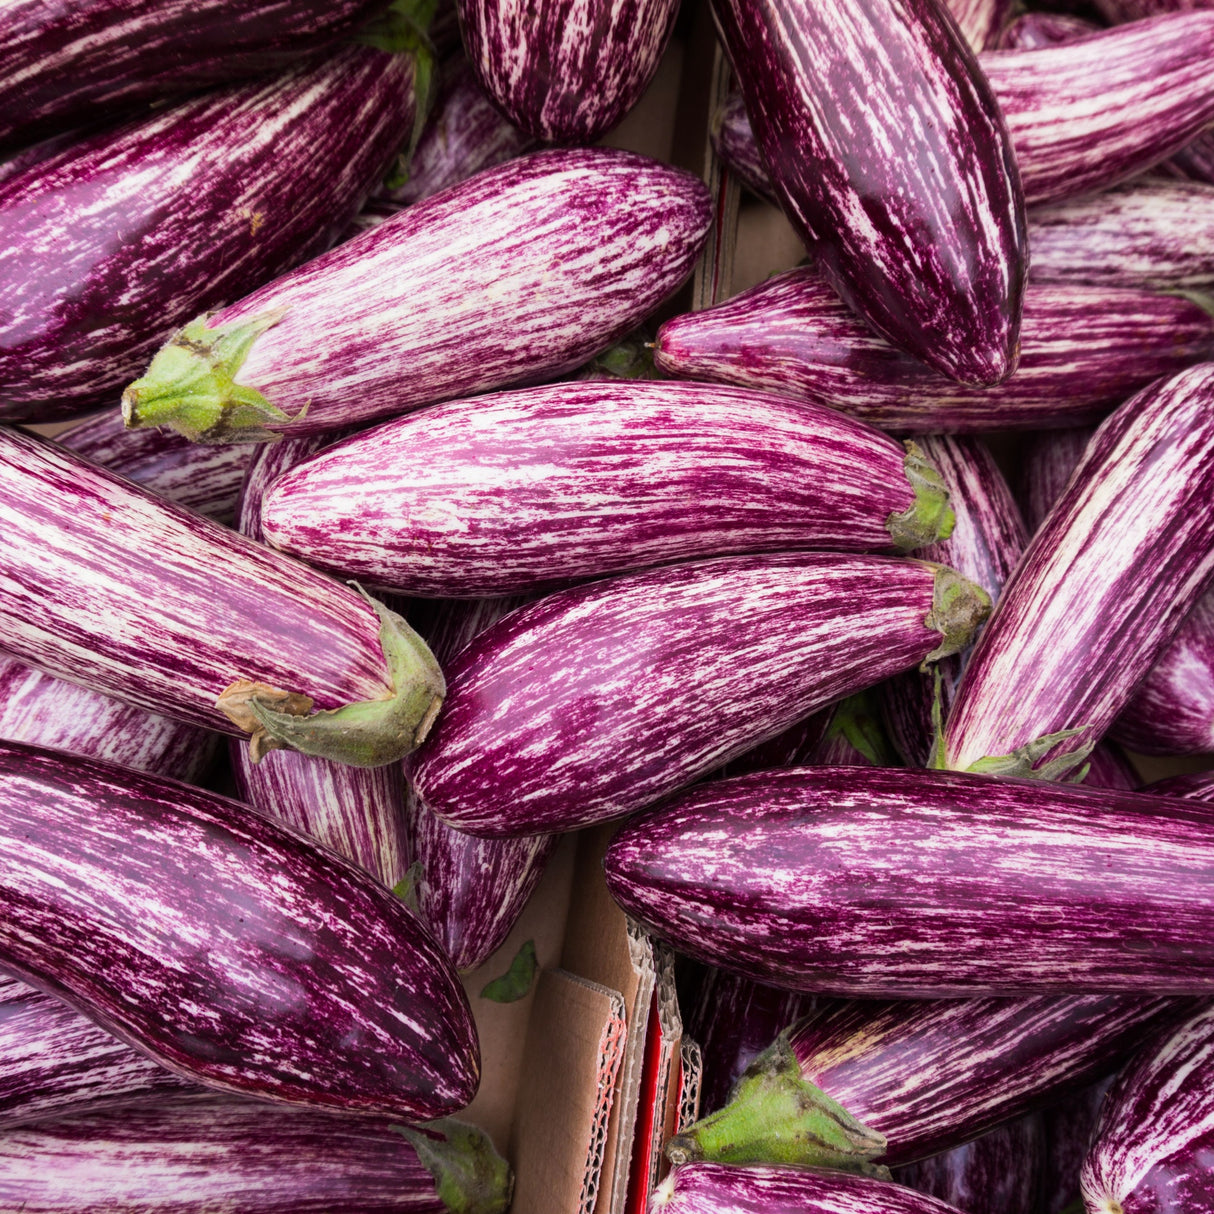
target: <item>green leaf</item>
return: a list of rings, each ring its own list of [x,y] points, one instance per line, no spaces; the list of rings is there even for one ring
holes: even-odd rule
[[[521,947],[511,963],[506,973],[489,982],[481,991],[481,997],[499,1003],[507,1003],[514,1002],[524,997],[530,990],[534,982],[538,969],[538,962],[534,940],[527,940]]]

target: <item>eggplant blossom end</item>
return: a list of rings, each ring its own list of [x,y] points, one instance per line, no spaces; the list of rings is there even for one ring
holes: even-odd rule
[[[446,692],[445,678],[425,642],[400,616],[373,600],[369,600],[380,619],[380,636],[393,692],[383,699],[351,703],[337,709],[313,713],[294,711],[282,702],[270,703],[255,691],[244,694],[238,717],[231,709],[238,683],[227,689],[216,704],[238,726],[250,733],[250,754],[255,763],[269,750],[283,748],[357,767],[376,767],[399,761],[424,741],[443,703]],[[246,723],[246,713],[252,715],[252,729]]]
[[[1042,736],[1004,755],[985,756],[966,767],[967,772],[1017,778],[1031,778],[1053,781],[1071,780],[1078,783],[1086,772],[1086,761],[1096,744],[1094,739],[1043,762],[1047,754],[1061,743],[1081,735],[1088,731],[1087,725]]]
[[[949,503],[950,493],[944,481],[935,467],[914,442],[908,440],[904,468],[913,493],[912,505],[902,512],[891,512],[886,521],[886,526],[895,547],[905,552],[948,538],[952,534],[956,521],[955,514]]]
[[[942,638],[940,644],[926,656],[925,662],[934,662],[959,652],[971,643],[977,630],[991,612],[991,599],[983,589],[946,566],[937,565],[933,594],[933,605],[924,620],[925,627],[938,631]]]
[[[235,383],[235,378],[257,338],[283,318],[286,308],[268,311],[249,320],[208,328],[208,314],[197,318],[174,335],[154,357],[145,375],[125,388],[121,401],[123,421],[128,429],[168,425],[193,442],[208,444],[274,441],[280,436],[266,424],[298,421],[307,407],[293,418],[267,400],[258,390]]]
[[[790,1164],[832,1168],[888,1179],[889,1171],[873,1161],[887,1149],[886,1137],[861,1123],[829,1095],[802,1077],[800,1066],[785,1031],[751,1065],[735,1084],[728,1104],[668,1141],[666,1155],[674,1165],[703,1160],[735,1164]]]
[[[496,1151],[487,1134],[481,1129],[453,1119],[443,1119],[417,1129],[401,1126],[396,1128],[415,1150],[420,1161],[434,1178],[438,1197],[452,1214],[505,1214],[512,1201],[513,1175],[507,1162]]]

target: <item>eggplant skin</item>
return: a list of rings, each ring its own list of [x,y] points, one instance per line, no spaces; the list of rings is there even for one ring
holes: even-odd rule
[[[656,72],[678,13],[679,0],[630,0],[629,4],[608,0],[456,0],[466,54],[483,89],[513,124],[536,139],[551,143],[592,143],[616,125],[640,98]]]
[[[397,897],[354,865],[236,802],[172,781],[13,743],[0,743],[0,963],[35,986],[58,996],[178,1074],[219,1090],[347,1113],[424,1119],[447,1115],[468,1104],[480,1079],[477,1039],[466,997],[443,954]]]
[[[1214,910],[1208,896],[1214,869],[1208,814],[1189,804],[1139,794],[961,773],[857,768],[803,768],[763,773],[703,786],[630,820],[615,837],[605,857],[608,888],[623,909],[683,953],[775,985],[823,994],[924,998],[1107,992],[1203,995],[1214,993]]]
[[[838,0],[828,5],[812,0],[715,0],[713,10],[781,206],[835,290],[888,341],[958,382],[985,387],[1005,380],[1016,368],[1027,250],[1024,198],[1007,128],[991,89],[953,21],[935,0]]]
[[[118,111],[122,106],[288,68],[294,60],[330,45],[385,6],[382,0],[202,0],[187,4],[166,4],[153,0],[108,0],[87,4],[48,4],[41,0],[15,0],[0,10],[0,150],[28,143],[43,134],[95,116],[97,105]]]

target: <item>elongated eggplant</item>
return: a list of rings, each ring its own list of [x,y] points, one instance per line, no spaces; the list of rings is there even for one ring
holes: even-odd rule
[[[1062,494],[1095,432],[1093,428],[1080,427],[1048,432],[1029,438],[1023,453],[1018,498],[1030,531],[1037,531]]]
[[[267,82],[206,94],[65,150],[0,185],[0,312],[7,332],[0,353],[0,415],[9,420],[50,421],[111,403],[165,340],[191,317],[253,288],[326,248],[359,209],[414,121],[414,66],[411,57],[353,45],[318,63],[308,63]]]
[[[968,1214],[1037,1214],[1042,1179],[1045,1144],[1043,1125],[1038,1114],[1030,1114],[989,1131],[978,1139],[929,1158],[892,1170],[896,1182],[928,1194]]]
[[[281,0],[206,0],[187,9],[169,8],[142,0],[113,0],[109,3],[55,8],[35,0],[20,0],[6,5],[0,24],[0,148],[29,142],[41,133],[95,117],[98,105],[119,111],[124,105],[289,68],[294,60],[332,44],[386,5],[375,0],[339,0],[335,3],[286,3]]]
[[[1081,1188],[1088,1211],[1155,1210],[1199,1211],[1210,1207],[1214,1178],[1214,1005],[1208,1004],[1177,1028],[1153,1035],[1113,1083],[1102,1104],[1095,1135],[1081,1173]]]
[[[489,168],[529,151],[536,141],[508,121],[492,104],[478,85],[470,66],[462,57],[444,69],[442,89],[434,104],[430,119],[409,159],[406,178],[402,183],[385,185],[374,193],[375,200],[406,205],[417,202]]]
[[[1114,1078],[1110,1075],[1094,1084],[1054,1101],[1041,1112],[1045,1144],[1041,1205],[1046,1214],[1058,1214],[1081,1202],[1080,1176],[1082,1164],[1087,1154],[1103,1100]]]
[[[777,199],[821,269],[845,301],[887,339],[951,379],[980,386],[1001,382],[1015,369],[1027,254],[1023,197],[1006,125],[978,63],[941,5],[920,0],[845,0],[826,6],[802,0],[715,0],[714,15],[737,77]]]
[[[710,136],[714,149],[725,165],[736,173],[740,179],[752,192],[776,205],[780,205],[754,136],[741,94],[733,93],[713,117]]]
[[[1211,184],[1214,184],[1214,136],[1207,131],[1196,138],[1169,159],[1164,166],[1167,171],[1184,179]]]
[[[423,1119],[450,1114],[470,1101],[480,1077],[476,1036],[466,998],[441,950],[393,894],[352,864],[239,803],[171,781],[53,752],[4,742],[0,757],[0,963],[40,988],[56,994],[173,1071],[219,1090],[354,1113]]]
[[[1111,725],[1199,599],[1214,568],[1214,367],[1208,363],[1157,383],[1120,407],[1097,431],[1061,497],[1033,539],[1006,586],[966,668],[945,727],[937,763],[953,768],[1059,778],[1078,765]]]
[[[942,657],[964,645],[988,607],[985,594],[945,568],[907,559],[821,553],[717,558],[623,576],[560,592],[514,612],[478,637],[450,666],[450,693],[442,720],[413,763],[413,784],[430,809],[454,828],[484,835],[548,833],[622,816],[673,791],[777,734],[815,709],[921,661]]]
[[[167,1095],[213,1097],[214,1093],[181,1077],[125,1043],[59,999],[49,996],[15,979],[0,976],[0,1130],[44,1119],[163,1098]]]
[[[110,409],[57,434],[54,440],[90,460],[146,487],[156,494],[226,524],[234,523],[241,488],[252,451],[247,447],[208,447],[192,443],[173,431],[154,429],[135,431],[125,427],[118,409]]]
[[[1069,426],[1096,419],[1154,380],[1214,355],[1214,317],[1190,300],[1145,291],[1032,283],[1026,293],[1020,368],[1009,381],[989,389],[974,389],[955,384],[892,347],[857,319],[813,268],[785,272],[713,308],[672,318],[658,330],[654,364],[668,374],[772,391],[842,410],[883,429],[913,433],[956,432]]]
[[[980,586],[995,603],[1028,541],[1028,533],[1001,471],[987,448],[977,439],[923,436],[922,445],[947,487],[957,522],[950,536],[930,546],[921,556],[946,565]],[[932,673],[908,671],[880,685],[875,694],[895,748],[905,762],[916,767],[930,763],[937,724],[948,713],[967,654],[960,653],[938,663]]]
[[[1214,802],[1214,773],[1206,771],[1179,774],[1156,781],[1144,787],[1142,791],[1156,795],[1188,799],[1207,802]]]
[[[1101,26],[1082,17],[1066,13],[1044,12],[1027,12],[1018,17],[1002,30],[993,49],[1006,50],[1030,50],[1063,44],[1099,31]]]
[[[0,1138],[0,1204],[32,1214],[217,1214],[381,1214],[506,1214],[513,1177],[483,1131],[449,1119],[418,1129],[382,1121],[353,1121],[316,1112],[270,1108],[248,1102],[213,1100],[204,1104],[174,1101],[101,1115],[75,1116],[13,1131]]]
[[[1193,994],[1214,992],[1214,910],[1208,896],[1214,853],[1204,807],[1140,794],[966,773],[849,767],[787,769],[705,784],[629,821],[616,836],[606,856],[607,886],[625,911],[691,956],[775,985],[826,994],[923,998],[1096,991]]]
[[[617,124],[636,103],[656,72],[678,12],[678,0],[640,0],[624,7],[606,0],[500,0],[457,0],[465,51],[481,85],[512,123],[539,141],[590,144]]]
[[[1032,281],[1178,290],[1208,290],[1214,283],[1214,184],[1158,179],[1138,181],[1096,195],[1037,208],[1031,214]]]
[[[7,650],[49,673],[157,713],[238,736],[250,732],[256,752],[283,745],[366,767],[397,761],[429,728],[445,690],[441,673],[425,645],[400,617],[307,567],[160,498],[66,450],[14,431],[0,432],[0,491],[4,519],[0,605]]]
[[[1119,789],[1129,791],[1141,788],[1142,782],[1131,762],[1120,748],[1108,742],[1101,742],[1090,754],[1087,761],[1087,773],[1080,783],[1097,788]]]
[[[946,6],[972,49],[979,51],[996,44],[1013,6],[1010,0],[946,0]]]
[[[626,334],[688,276],[712,222],[707,188],[689,173],[613,148],[536,152],[491,169],[424,201],[212,316],[192,322],[157,355],[147,373],[122,394],[127,425],[171,425],[202,441],[250,441],[282,432],[301,436],[345,427],[451,397],[551,377],[575,368]]]
[[[273,545],[322,568],[410,595],[456,598],[513,594],[686,558],[806,548],[856,551],[919,547],[951,532],[953,518],[939,475],[920,454],[837,412],[751,391],[692,384],[612,381],[566,383],[452,402],[392,421],[338,444],[279,478],[267,493],[263,511],[264,536]]]

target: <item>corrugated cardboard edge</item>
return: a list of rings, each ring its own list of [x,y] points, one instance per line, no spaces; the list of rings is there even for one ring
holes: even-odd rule
[[[680,1049],[681,1065],[679,1108],[676,1133],[681,1133],[699,1119],[702,1085],[703,1063],[701,1049],[697,1043],[685,1038]]]
[[[675,981],[675,957],[670,949],[655,941],[651,945],[656,971],[655,993],[660,1041],[655,1114],[652,1120],[648,1159],[647,1193],[651,1193],[667,1170],[663,1150],[666,1140],[676,1132],[679,1108],[680,1062],[683,1029]]]

